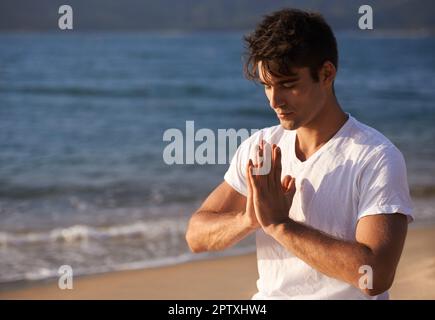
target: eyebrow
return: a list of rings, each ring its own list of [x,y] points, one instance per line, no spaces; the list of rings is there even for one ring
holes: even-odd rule
[[[290,82],[295,82],[299,80],[301,78],[298,76],[294,76],[290,77],[277,81],[277,84],[280,84]],[[263,82],[265,81],[260,80],[260,83],[264,85],[266,85],[269,83]]]

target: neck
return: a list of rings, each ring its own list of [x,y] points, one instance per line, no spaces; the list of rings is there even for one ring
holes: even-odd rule
[[[297,129],[296,146],[296,151],[300,160],[305,160],[318,149],[334,136],[337,132],[344,124],[349,116],[342,110],[334,95],[320,113],[307,124]]]

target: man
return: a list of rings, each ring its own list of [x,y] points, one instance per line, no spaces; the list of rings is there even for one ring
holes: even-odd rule
[[[338,58],[336,40],[329,26],[320,15],[297,10],[285,9],[267,16],[246,39],[248,51],[246,70],[248,78],[262,82],[272,110],[278,115],[280,125],[260,130],[243,142],[236,152],[222,183],[213,191],[191,218],[186,235],[186,239],[192,251],[197,252],[227,249],[255,230],[259,277],[257,283],[258,291],[252,299],[387,299],[406,236],[408,223],[413,220],[404,159],[399,150],[382,134],[358,121],[348,113],[343,112],[335,96],[334,87]],[[270,168],[265,175],[260,171],[266,167],[269,152]]]

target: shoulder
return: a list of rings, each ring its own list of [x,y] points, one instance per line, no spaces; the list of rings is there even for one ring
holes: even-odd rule
[[[406,165],[404,157],[402,153],[390,140],[377,130],[353,118],[352,126],[350,126],[348,142],[350,146],[352,161],[357,172],[358,177],[357,181],[370,180],[395,181],[394,183],[401,184],[406,175]]]
[[[367,125],[361,122],[354,118],[351,118],[352,122],[352,138],[354,143],[373,148],[395,147],[393,143],[386,137],[380,132],[374,128]]]
[[[377,130],[353,118],[352,119],[352,124],[350,128],[349,142],[355,150],[359,157],[360,162],[370,162],[382,159],[388,160],[403,159],[403,156],[400,150],[385,136]]]

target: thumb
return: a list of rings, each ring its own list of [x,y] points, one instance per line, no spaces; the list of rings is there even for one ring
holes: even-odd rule
[[[285,190],[284,195],[289,206],[290,207],[292,206],[293,200],[296,190],[295,178],[290,178],[287,187],[286,192]]]
[[[251,159],[249,159],[246,169],[246,178],[248,193],[248,198],[252,196],[253,189],[252,186],[252,169],[254,166]]]
[[[290,175],[286,175],[283,179],[281,185],[282,183],[282,188],[284,193],[286,193],[290,185],[292,179],[293,179]]]
[[[285,193],[291,195],[292,198],[296,190],[296,179],[293,177],[291,177],[286,189]]]

